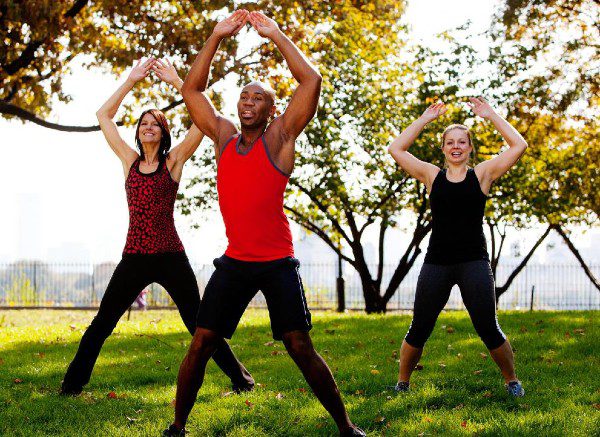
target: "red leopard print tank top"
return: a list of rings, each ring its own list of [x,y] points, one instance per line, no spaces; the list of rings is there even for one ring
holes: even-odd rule
[[[185,251],[175,228],[173,212],[179,184],[172,179],[168,170],[165,160],[161,160],[157,168],[154,172],[146,174],[141,172],[139,168],[140,161],[139,157],[132,165],[125,183],[130,222],[126,242],[123,254],[152,254]]]

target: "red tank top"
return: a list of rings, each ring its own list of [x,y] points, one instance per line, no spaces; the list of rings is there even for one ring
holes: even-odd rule
[[[232,258],[244,261],[270,261],[294,255],[291,232],[287,218],[283,210],[284,193],[289,177],[278,169],[272,160],[262,135],[244,155],[239,151],[240,135],[229,140],[222,151],[218,162],[217,185],[219,204],[225,225],[228,244],[225,254]]]
[[[125,246],[123,254],[150,254],[185,251],[175,228],[173,213],[178,185],[170,176],[165,160],[161,160],[157,168],[154,172],[146,174],[139,171],[139,157],[132,165],[126,180],[125,184],[129,213],[129,227]]]

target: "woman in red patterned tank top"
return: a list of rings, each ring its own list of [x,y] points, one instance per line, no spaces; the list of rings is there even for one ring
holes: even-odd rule
[[[103,343],[112,332],[118,321],[142,290],[154,281],[161,284],[172,297],[189,332],[194,335],[200,298],[196,279],[175,227],[173,213],[175,200],[183,166],[200,144],[203,135],[194,124],[181,143],[172,149],[170,132],[166,118],[160,110],[152,109],[143,112],[136,127],[135,141],[138,152],[129,147],[122,138],[113,119],[123,99],[138,81],[145,79],[151,72],[180,91],[183,82],[170,62],[151,58],[143,62],[139,61],[134,67],[126,80],[96,113],[103,133],[109,145],[121,161],[126,179],[125,185],[130,218],[129,228],[122,259],[116,268],[103,297],[97,314],[83,336],[77,352],[67,371],[61,386],[61,394],[77,395],[88,382]],[[233,354],[227,343],[223,340],[213,358],[232,382],[234,391],[251,390],[255,381]]]

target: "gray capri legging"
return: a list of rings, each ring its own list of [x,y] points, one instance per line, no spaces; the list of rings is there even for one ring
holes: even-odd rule
[[[449,265],[423,264],[417,283],[413,319],[404,341],[413,347],[422,348],[432,332],[438,316],[448,301],[452,287],[456,284],[460,289],[462,298],[476,331],[490,351],[500,346],[507,340],[497,321],[494,278],[488,260],[478,260]]]

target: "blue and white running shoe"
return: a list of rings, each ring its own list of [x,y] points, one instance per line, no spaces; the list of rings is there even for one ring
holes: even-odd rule
[[[512,381],[507,384],[506,383],[506,387],[508,394],[514,397],[523,397],[525,394],[525,392],[520,381]]]

